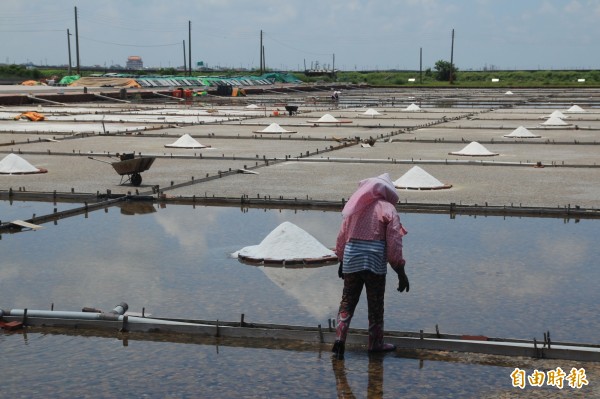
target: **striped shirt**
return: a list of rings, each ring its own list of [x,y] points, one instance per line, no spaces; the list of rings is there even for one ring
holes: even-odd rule
[[[353,273],[363,271],[370,271],[379,275],[385,275],[387,272],[387,265],[386,246],[385,241],[374,240],[370,241],[366,240],[359,240],[351,239],[344,247],[343,273]]]
[[[353,241],[383,243],[381,249],[384,253],[385,259],[395,271],[404,265],[402,237],[406,234],[394,205],[384,200],[374,201],[374,202],[358,213],[343,218],[342,224],[337,238],[335,251],[338,259],[344,263],[344,273],[346,273],[346,247]],[[354,248],[353,252],[358,251]]]

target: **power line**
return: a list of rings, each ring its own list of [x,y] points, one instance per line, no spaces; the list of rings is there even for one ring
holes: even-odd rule
[[[20,33],[39,32],[61,32],[65,31],[62,29],[49,29],[47,30],[0,30],[0,32],[15,33]]]
[[[174,46],[178,46],[181,44],[179,43],[160,44],[152,45],[130,44],[109,42],[98,40],[83,36],[79,35],[79,37],[87,40],[100,43],[126,47],[163,47]]]
[[[320,53],[310,52],[303,50],[297,48],[286,43],[280,41],[270,36],[264,35],[266,36],[271,40],[278,43],[283,46],[299,52],[312,55],[323,56],[329,56],[333,53]]]
[[[83,19],[87,22],[105,26],[109,26],[119,28],[123,30],[135,31],[156,32],[177,32],[188,31],[184,28],[176,29],[162,29],[150,28],[146,25],[134,25],[128,22],[127,25],[116,24],[111,20],[95,19],[97,20],[91,19]]]

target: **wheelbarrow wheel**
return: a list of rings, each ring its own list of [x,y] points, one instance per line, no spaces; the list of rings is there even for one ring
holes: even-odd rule
[[[140,186],[142,179],[141,175],[138,173],[133,173],[131,177],[131,182],[133,186]]]

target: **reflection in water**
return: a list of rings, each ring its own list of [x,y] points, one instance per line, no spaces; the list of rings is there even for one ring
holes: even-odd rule
[[[155,206],[152,202],[136,201],[126,201],[117,203],[117,205],[121,210],[122,215],[141,215],[156,212]]]
[[[368,372],[367,376],[368,380],[366,396],[368,398],[384,398],[383,382],[384,370],[383,355],[379,354],[377,355],[372,355],[368,357]],[[345,360],[339,360],[332,356],[332,367],[335,377],[337,394],[338,398],[356,398],[348,381],[347,373],[345,367]],[[358,397],[363,397],[365,396],[359,393]]]
[[[244,265],[229,255],[265,236],[284,221],[295,223],[330,249],[334,246],[341,218],[338,212],[248,209],[245,213],[235,208],[199,207],[167,205],[152,212],[125,217],[113,208],[62,220],[39,231],[3,236],[0,275],[1,307],[47,309],[51,303],[64,310],[77,310],[84,306],[107,309],[124,300],[138,313],[144,306],[152,315],[185,318],[237,320],[243,312],[250,321],[317,326],[335,317],[342,288],[335,265],[313,268],[276,268]],[[385,301],[386,328],[390,330],[430,331],[438,324],[442,333],[449,333],[530,339],[550,330],[555,340],[596,343],[598,338],[591,332],[600,325],[594,304],[600,301],[596,283],[600,277],[600,269],[595,267],[600,251],[594,240],[600,235],[600,223],[592,219],[570,224],[558,219],[481,217],[410,214],[402,214],[403,222],[410,230],[405,243],[407,270],[411,283],[411,292],[402,296],[395,291],[396,279],[389,277]],[[356,310],[356,328],[366,328],[366,301],[361,300]]]
[[[248,322],[318,326],[336,315],[342,288],[335,265],[316,268],[272,268],[243,265],[229,254],[255,242],[286,220],[298,225],[328,247],[333,248],[341,220],[339,212],[272,210],[179,206],[169,205],[126,217],[116,207],[46,224],[42,230],[20,234],[3,234],[0,243],[0,308],[49,309],[53,302],[59,310],[78,310],[85,306],[107,309],[124,300],[134,312],[147,312],[159,317],[236,321],[244,313]],[[481,217],[411,214],[401,215],[410,232],[405,241],[407,272],[411,282],[411,293],[400,295],[395,291],[396,280],[389,277],[385,302],[386,329],[430,332],[439,324],[441,333],[449,333],[542,340],[542,334],[550,329],[554,341],[597,343],[600,268],[596,267],[600,254],[600,222],[588,219],[575,223],[558,219]],[[324,397],[334,397],[334,378],[327,345],[327,356],[315,360],[314,352],[266,351],[262,348],[220,348],[218,356],[212,347],[181,348],[179,343],[133,343],[117,352],[110,340],[42,336],[28,333],[26,344],[20,336],[0,334],[0,347],[20,359],[1,371],[5,380],[3,388],[23,396],[23,376],[44,381],[70,381],[67,386],[84,389],[92,373],[118,379],[126,375],[138,397],[148,393],[146,375],[161,376],[165,386],[154,384],[148,397],[166,397],[184,382],[185,392],[191,398],[203,379],[213,386],[204,389],[214,397],[229,377],[228,386],[243,389],[250,386],[255,396],[283,395],[291,385],[300,392],[325,392]],[[431,395],[445,392],[447,386],[467,376],[474,381],[467,387],[456,387],[456,391],[505,386],[509,373],[491,376],[484,366],[435,364],[419,372],[414,360],[385,356],[385,383],[377,383],[380,363],[364,354],[345,361],[346,378],[358,398],[367,391],[363,377],[373,361],[373,391],[382,384],[387,398],[429,387]],[[2,219],[26,219],[30,213],[51,213],[53,205],[0,203]],[[366,328],[366,302],[363,298],[356,310],[356,328]],[[49,393],[64,394],[62,385],[55,384]],[[57,364],[73,364],[71,370],[61,371]],[[212,370],[215,362],[227,373]],[[280,379],[264,379],[265,375],[278,375]],[[289,365],[285,373],[277,365]]]
[[[339,302],[340,291],[342,287],[339,280],[331,279],[330,276],[337,272],[337,266],[331,267],[295,269],[264,267],[261,269],[268,278],[279,287],[288,295],[293,298],[307,311],[317,320],[324,320],[334,314]]]

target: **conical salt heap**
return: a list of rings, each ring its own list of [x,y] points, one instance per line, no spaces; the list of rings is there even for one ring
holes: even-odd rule
[[[271,123],[269,126],[261,130],[255,131],[253,132],[256,133],[278,134],[287,133],[296,133],[296,131],[289,131],[283,128],[277,123]]]
[[[371,117],[382,115],[381,113],[376,110],[369,108],[364,112],[360,115],[373,116]]]
[[[548,117],[549,118],[556,117],[562,119],[564,119],[568,117],[562,113],[562,112],[558,110],[554,110]]]
[[[541,125],[548,126],[564,126],[569,125],[569,124],[560,118],[555,116],[549,117],[546,121],[541,123]]]
[[[524,127],[520,126],[514,130],[510,134],[504,135],[504,137],[517,138],[537,138],[542,137],[534,134]]]
[[[0,174],[25,174],[44,173],[48,171],[41,168],[37,168],[32,165],[27,161],[21,157],[15,154],[9,154],[0,161]]]
[[[275,264],[279,265],[292,264],[315,263],[336,262],[337,258],[334,252],[324,246],[317,240],[307,232],[290,222],[284,222],[267,235],[259,245],[245,247],[237,252],[238,259],[252,263],[265,264]]]
[[[189,149],[202,148],[206,148],[207,146],[201,144],[196,140],[188,134],[186,133],[173,143],[169,144],[166,144],[165,147],[174,148],[184,148]]]
[[[350,123],[353,121],[347,119],[341,120],[336,118],[330,114],[325,114],[317,120],[308,120],[309,123],[320,124],[333,124]]]
[[[479,143],[474,141],[469,144],[459,151],[453,152],[448,153],[452,155],[471,156],[495,156],[499,153],[494,153],[489,150]]]
[[[422,109],[417,105],[413,103],[412,102],[409,106],[404,109],[404,111],[421,111]]]
[[[440,189],[446,189],[453,186],[441,182],[418,166],[415,166],[394,182],[395,187],[401,189],[431,190]]]
[[[574,105],[570,107],[566,112],[571,113],[583,113],[587,112],[586,110],[577,105]]]
[[[325,114],[317,120],[317,122],[324,123],[336,123],[341,122],[330,114]]]

